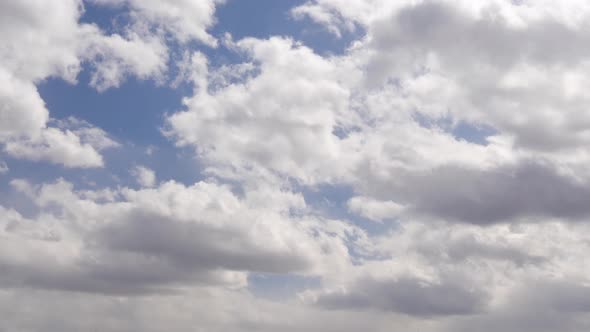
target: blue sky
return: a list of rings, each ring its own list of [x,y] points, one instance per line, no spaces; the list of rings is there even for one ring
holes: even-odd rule
[[[590,172],[587,78],[590,74],[587,23],[590,7],[582,1],[542,1],[234,0],[28,0],[0,3],[0,181],[0,312],[8,313],[0,324],[0,331],[276,331],[390,331],[392,326],[409,331],[580,332],[590,329],[588,274]]]

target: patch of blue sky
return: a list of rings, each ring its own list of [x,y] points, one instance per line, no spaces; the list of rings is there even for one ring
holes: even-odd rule
[[[104,130],[114,139],[121,144],[121,147],[102,151],[107,167],[94,169],[71,169],[64,173],[58,166],[46,165],[33,177],[40,178],[60,175],[80,184],[96,182],[105,185],[132,185],[135,180],[128,175],[128,170],[135,165],[144,165],[155,170],[159,178],[170,179],[189,184],[200,178],[198,161],[193,157],[193,153],[177,147],[161,133],[165,115],[182,109],[181,101],[184,95],[182,91],[156,86],[151,82],[130,79],[119,88],[98,92],[87,85],[88,74],[85,70],[80,76],[78,84],[72,85],[58,79],[49,79],[38,86],[41,95],[54,118],[61,119],[72,116],[90,123]],[[10,160],[9,164],[26,164],[19,169],[28,169],[27,162]],[[40,170],[31,163],[30,171]]]
[[[350,211],[347,205],[348,200],[356,195],[351,187],[347,185],[320,184],[312,188],[307,187],[299,188],[301,191],[308,206],[319,215],[329,219],[339,220],[348,222],[360,228],[369,235],[376,235],[383,234],[399,229],[399,224],[397,219],[393,218],[382,221],[374,221],[361,216]],[[359,240],[353,236],[345,241],[347,248],[352,259],[352,264],[357,264],[366,259],[380,259],[383,258],[372,253],[362,252],[358,250],[358,246],[354,245],[354,241]]]
[[[230,32],[236,41],[245,37],[268,38],[272,36],[287,36],[301,42],[321,55],[332,54],[341,54],[348,48],[351,42],[359,38],[365,33],[360,27],[354,31],[343,31],[341,36],[337,37],[323,26],[316,23],[307,18],[297,19],[293,18],[289,11],[293,8],[306,2],[302,0],[262,0],[250,1],[230,0],[218,8],[216,14],[218,22],[210,31],[215,36],[220,37],[226,32]]]
[[[343,220],[347,220],[360,227],[370,234],[380,234],[397,227],[397,223],[395,219],[388,220],[381,222],[374,221],[363,217],[351,212],[348,208],[347,203],[350,198],[356,196],[351,186],[343,185],[321,184],[312,188],[301,188],[305,200],[307,204],[321,215],[327,218]]]
[[[463,139],[469,142],[481,145],[488,145],[487,137],[492,136],[498,132],[491,127],[483,125],[475,125],[464,122],[460,122],[453,127],[451,132],[455,138],[459,139]]]
[[[33,218],[38,215],[40,210],[38,206],[28,197],[23,193],[13,190],[5,190],[11,188],[9,182],[9,178],[0,176],[0,188],[2,188],[0,191],[0,202],[2,202],[2,206],[7,209],[12,209],[18,212],[26,218]]]
[[[78,84],[72,85],[60,79],[49,79],[38,85],[38,89],[48,108],[53,118],[62,119],[71,116],[84,120],[106,131],[117,140],[122,142],[129,141],[142,145],[159,145],[167,140],[160,132],[166,114],[175,112],[182,108],[182,99],[185,95],[186,91],[156,86],[154,82],[137,80],[131,77],[118,88],[112,88],[102,92],[97,91],[88,85],[89,78],[88,71],[84,70],[78,77]]]
[[[124,14],[124,12],[120,6],[106,5],[98,5],[88,1],[84,1],[84,11],[80,19],[80,23],[95,24],[103,31],[108,34],[115,33],[120,27],[125,25],[129,20],[128,16]]]
[[[318,277],[311,277],[292,274],[251,273],[248,275],[248,289],[257,297],[275,301],[292,299],[300,292],[307,289],[317,288],[321,286],[321,279]]]
[[[64,119],[72,116],[85,121],[104,130],[122,146],[102,152],[106,164],[104,168],[81,169],[64,169],[58,165],[53,165],[44,162],[36,163],[8,158],[4,158],[11,167],[10,177],[26,177],[35,182],[45,182],[61,177],[81,187],[92,187],[95,182],[103,186],[136,186],[135,180],[128,171],[135,166],[141,165],[154,169],[159,180],[173,180],[189,185],[201,179],[200,166],[193,153],[177,147],[161,133],[166,115],[182,110],[182,99],[192,93],[192,87],[188,84],[182,84],[173,88],[166,84],[158,84],[150,80],[138,80],[130,76],[119,87],[100,92],[89,86],[90,76],[89,67],[85,66],[79,76],[77,84],[71,84],[56,78],[50,78],[38,84],[38,89],[53,119]],[[112,26],[123,25],[123,21],[127,19],[121,12],[121,8],[105,6],[98,6],[87,3],[81,20],[88,23],[95,23],[106,32],[117,32]]]
[[[487,125],[470,123],[463,121],[459,121],[454,123],[451,117],[437,118],[435,119],[429,118],[419,112],[415,112],[413,116],[415,121],[422,127],[429,128],[437,127],[452,135],[456,140],[463,140],[471,143],[486,146],[488,143],[487,138],[497,133],[495,129]]]

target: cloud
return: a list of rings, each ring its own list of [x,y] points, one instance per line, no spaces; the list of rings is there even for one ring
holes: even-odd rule
[[[233,47],[246,54],[254,67],[255,75],[250,75],[250,69],[238,82],[219,86],[210,86],[210,82],[198,82],[198,92],[185,102],[187,110],[171,115],[167,120],[169,127],[167,134],[176,139],[177,144],[195,146],[198,154],[215,166],[231,165],[237,168],[265,168],[306,180],[315,177],[318,168],[341,156],[337,136],[333,134],[333,127],[350,120],[340,116],[348,107],[349,91],[338,81],[339,75],[337,64],[314,54],[311,50],[288,39],[274,37],[268,40],[260,40],[249,38],[237,42]],[[201,73],[205,64],[201,62]]]
[[[15,77],[8,71],[0,66],[0,97],[5,105],[1,108],[3,121],[0,125],[0,138],[4,140],[10,137],[26,134],[33,135],[37,133],[45,124],[48,120],[49,115],[42,100],[33,84],[19,79]]]
[[[321,311],[292,303],[279,303],[258,298],[248,293],[209,288],[190,290],[183,295],[122,298],[89,296],[88,294],[72,293],[62,298],[61,294],[53,292],[24,290],[17,292],[0,292],[0,309],[11,314],[11,320],[2,322],[5,329],[22,329],[32,331],[49,329],[67,332],[95,328],[108,332],[134,330],[153,332],[165,330],[173,326],[176,331],[186,332],[194,330],[196,326],[212,331],[260,331],[269,332],[278,330],[295,332],[301,329],[333,332],[340,331],[352,332],[360,330],[377,331],[386,331],[392,322],[369,312],[351,316],[344,312]],[[30,312],[26,313],[14,307],[30,307]],[[398,325],[412,327],[400,318]],[[71,319],[63,320],[64,315],[72,315]],[[54,303],[49,308],[46,303]]]
[[[579,105],[588,103],[584,94],[576,92],[575,86],[581,83],[579,73],[587,70],[583,60],[588,53],[584,40],[586,36],[584,26],[569,26],[567,22],[546,18],[527,22],[525,27],[514,27],[503,17],[500,9],[483,7],[478,17],[459,6],[443,3],[424,2],[415,6],[400,9],[390,16],[371,23],[367,39],[369,53],[367,67],[369,84],[374,85],[391,78],[399,79],[403,90],[412,86],[415,79],[440,79],[453,88],[451,98],[446,95],[434,96],[449,103],[444,106],[450,116],[457,120],[473,121],[486,124],[514,139],[517,147],[539,151],[570,149],[585,143],[588,135],[578,125],[580,120],[570,121],[572,114],[580,114]],[[420,113],[425,107],[422,100],[417,99],[416,108]],[[549,44],[557,46],[549,50],[545,47]],[[505,10],[516,10],[513,5]],[[561,50],[570,49],[565,55]]]
[[[57,164],[61,164],[66,167],[80,167],[84,168],[93,167],[100,167],[104,165],[103,159],[98,151],[119,146],[119,144],[112,140],[105,132],[98,128],[92,126],[86,122],[73,118],[55,122],[57,128],[50,127],[45,129],[37,136],[29,138],[11,139],[6,142],[4,148],[7,153],[15,157],[36,161],[46,160]]]
[[[410,278],[403,278],[396,280],[360,280],[354,285],[352,291],[336,292],[331,292],[320,295],[316,301],[318,305],[333,308],[349,308],[359,310],[366,310],[372,308],[376,308],[380,310],[397,312],[414,316],[463,315],[478,313],[483,309],[485,295],[479,290],[470,289],[463,285],[457,284],[452,281],[448,283],[437,284]]]
[[[135,76],[142,80],[153,79],[158,82],[163,81],[167,68],[168,56],[168,48],[160,38],[152,36],[141,36],[137,33],[133,31],[126,31],[126,38],[117,35],[105,36],[99,35],[90,37],[96,39],[89,47],[84,56],[87,57],[90,64],[94,69],[91,75],[90,85],[101,92],[111,88],[117,88],[130,76]]]
[[[369,198],[361,196],[356,196],[347,201],[347,205],[349,210],[369,219],[377,221],[382,221],[388,219],[392,219],[399,215],[403,211],[404,207],[392,201],[379,201]]]
[[[500,222],[508,222],[522,218],[530,220],[550,220],[554,218],[562,218],[570,220],[583,220],[589,212],[584,201],[589,189],[586,182],[582,182],[549,166],[533,162],[524,162],[514,166],[506,166],[485,170],[481,170],[454,165],[443,166],[426,171],[399,171],[397,178],[386,182],[377,179],[368,181],[366,190],[382,199],[391,199],[407,206],[406,211],[417,214],[428,215],[434,218],[478,224],[486,224]]]
[[[543,279],[520,285],[515,289],[511,303],[506,303],[506,307],[502,311],[486,316],[474,317],[461,321],[452,322],[442,331],[469,331],[475,327],[480,328],[484,331],[552,331],[556,329],[567,331],[578,331],[587,328],[589,323],[587,319],[588,304],[585,299],[588,291],[587,287],[565,280],[559,280]],[[544,312],[544,315],[539,315],[539,312]]]
[[[584,93],[577,88],[583,84],[588,67],[584,60],[588,54],[586,26],[581,18],[588,16],[589,6],[578,2],[561,5],[543,1],[517,4],[507,1],[479,2],[451,1],[387,2],[380,1],[350,2],[323,0],[310,2],[298,8],[320,11],[329,17],[339,17],[346,22],[358,22],[366,31],[366,36],[354,44],[349,53],[364,68],[366,84],[374,90],[390,80],[398,83],[394,86],[414,111],[436,119],[448,116],[455,122],[464,121],[468,123],[484,124],[513,139],[517,148],[535,151],[571,150],[588,144],[588,136],[581,123],[588,123],[580,106],[589,103]],[[331,19],[325,19],[331,27]]]
[[[297,18],[307,16],[339,35],[345,30],[362,29],[366,33],[340,56],[321,56],[287,38],[226,40],[223,46],[241,56],[237,63],[215,67],[201,53],[190,58],[195,94],[185,101],[185,109],[169,116],[166,133],[180,146],[193,146],[209,173],[250,187],[265,183],[295,183],[306,190],[325,184],[349,185],[354,195],[346,201],[349,210],[371,220],[396,219],[391,230],[357,241],[350,248],[354,264],[339,274],[326,272],[319,287],[301,292],[302,298],[322,310],[349,311],[379,311],[382,315],[399,314],[434,322],[422,331],[473,330],[483,324],[517,330],[533,317],[530,312],[517,311],[510,301],[531,278],[550,279],[555,274],[579,287],[586,282],[575,262],[584,262],[585,236],[576,235],[585,228],[588,175],[583,166],[588,162],[586,122],[583,111],[587,94],[577,87],[584,85],[586,24],[579,17],[587,17],[587,6],[577,2],[566,7],[548,2],[508,2],[426,1],[412,2],[324,0],[307,2],[291,11]],[[570,326],[584,326],[583,314],[559,311],[550,304],[538,309],[547,315],[546,326],[557,326],[568,319],[578,322]],[[460,135],[456,130],[459,125],[491,128],[478,143]]]
[[[132,175],[136,176],[136,180],[141,186],[146,187],[153,187],[156,183],[156,176],[154,171],[150,169],[143,166],[137,166],[131,170]]]
[[[75,191],[72,184],[62,180],[37,187],[23,180],[12,180],[14,188],[28,195],[43,212],[35,219],[27,219],[14,210],[3,209],[2,228],[3,247],[0,264],[5,272],[0,280],[3,287],[26,287],[95,293],[132,295],[156,292],[171,292],[183,286],[219,284],[234,287],[244,287],[248,271],[313,275],[348,264],[348,255],[344,243],[347,239],[345,224],[324,222],[311,216],[290,216],[289,210],[301,207],[291,205],[291,199],[277,200],[270,207],[265,205],[273,196],[279,198],[290,194],[278,192],[253,192],[243,199],[235,196],[228,187],[209,182],[200,182],[188,187],[174,182],[166,182],[152,189],[131,190],[125,187],[106,196],[90,191]]]
[[[103,166],[103,160],[101,156],[91,145],[85,144],[81,144],[79,137],[70,131],[63,132],[55,128],[48,128],[42,132],[39,136],[33,139],[8,141],[5,145],[5,151],[14,157],[36,161],[45,160],[58,164],[62,164],[67,167],[98,167]]]

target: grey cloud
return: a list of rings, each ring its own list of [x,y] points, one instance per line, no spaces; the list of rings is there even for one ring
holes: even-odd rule
[[[340,312],[318,310],[297,305],[264,301],[240,292],[217,292],[210,290],[195,290],[182,294],[124,298],[99,296],[83,293],[65,293],[23,289],[16,292],[0,292],[0,310],[3,314],[3,319],[0,323],[0,331],[5,332],[19,331],[26,332],[68,332],[91,331],[117,332],[130,331],[157,332],[173,330],[180,332],[208,331],[217,332],[255,331],[262,332],[290,331],[294,332],[305,331],[347,332],[370,331],[388,331],[392,322],[378,315],[371,313],[358,313],[351,315]]]
[[[94,237],[94,245],[114,251],[129,252],[160,257],[166,257],[179,266],[192,269],[212,269],[221,268],[233,270],[252,270],[262,272],[282,273],[304,271],[309,268],[311,263],[303,257],[290,253],[284,253],[267,250],[259,244],[244,236],[244,231],[239,229],[222,228],[195,223],[181,221],[140,210],[136,210],[128,214],[123,221],[110,224],[99,230]]]
[[[516,247],[508,244],[504,244],[499,241],[492,243],[486,243],[479,240],[472,236],[462,236],[458,238],[444,238],[442,241],[439,237],[434,241],[429,241],[425,239],[417,239],[415,242],[415,250],[429,260],[435,264],[448,259],[450,262],[460,263],[469,260],[481,260],[506,261],[511,262],[520,267],[527,265],[539,265],[545,263],[548,259],[544,257],[527,253],[525,249]]]
[[[547,261],[545,257],[529,254],[522,249],[506,245],[494,245],[482,243],[471,237],[467,238],[464,238],[451,244],[448,249],[448,255],[453,260],[464,260],[472,257],[485,258],[493,260],[508,261],[514,262],[517,266],[521,266],[529,264],[536,265],[541,264]]]
[[[557,312],[566,313],[590,313],[590,286],[578,283],[574,280],[569,280],[542,280],[530,283],[522,290],[516,294],[515,298],[520,299],[515,302],[529,308],[537,308],[542,307],[550,309]]]
[[[68,264],[61,263],[49,257],[43,257],[33,262],[21,263],[5,261],[0,261],[0,268],[3,272],[0,278],[0,288],[25,288],[124,296],[146,295],[158,293],[174,293],[185,285],[224,285],[216,271],[211,269],[197,269],[176,264],[159,257],[107,251],[97,253],[87,253],[76,262]]]
[[[402,278],[397,280],[388,280],[384,281],[371,279],[362,279],[357,281],[349,291],[342,293],[326,293],[320,296],[317,302],[320,306],[334,309],[343,308],[361,310],[372,308],[415,316],[469,315],[481,312],[485,307],[487,296],[484,292],[478,289],[469,289],[467,285],[461,285],[458,281],[448,280],[440,284],[428,282],[413,278]]]
[[[586,331],[590,326],[586,319],[585,323],[581,317],[576,317],[569,315],[556,314],[552,312],[524,312],[505,311],[501,312],[472,317],[462,320],[457,320],[450,322],[446,328],[441,328],[440,331],[451,332],[470,332],[474,331],[485,332],[553,332],[557,331],[570,332],[575,332]]]
[[[514,166],[505,166],[489,170],[481,170],[454,165],[448,165],[425,171],[400,171],[397,177],[387,182],[371,180],[367,188],[380,198],[389,199],[409,205],[416,214],[425,214],[444,219],[477,224],[489,224],[509,221],[519,217],[536,218],[540,221],[547,217],[574,219],[580,219],[590,214],[590,206],[587,201],[590,196],[590,185],[579,182],[567,176],[559,174],[553,167],[530,161]]]
[[[590,49],[587,45],[590,40],[590,35],[572,29],[559,22],[548,20],[541,20],[522,29],[509,27],[503,18],[495,13],[492,7],[483,13],[481,20],[463,13],[449,5],[435,2],[424,2],[418,5],[408,7],[396,13],[394,17],[378,22],[373,28],[373,45],[382,50],[388,50],[400,47],[412,47],[422,51],[433,50],[444,57],[447,64],[455,65],[459,67],[473,63],[475,59],[503,68],[511,66],[520,61],[535,61],[545,64],[572,64],[572,62],[581,61],[590,53]]]
[[[124,190],[129,196],[129,201],[100,203],[80,198],[67,182],[59,182],[31,190],[32,199],[47,194],[52,200],[48,207],[41,207],[42,212],[37,220],[28,220],[11,210],[0,210],[8,216],[0,220],[0,239],[5,238],[0,247],[6,254],[0,256],[0,288],[26,288],[122,295],[136,295],[173,292],[191,286],[209,285],[241,287],[245,286],[247,273],[251,271],[270,273],[310,273],[318,263],[320,253],[316,251],[313,235],[295,224],[299,221],[272,209],[254,208],[234,196],[228,188],[210,183],[198,183],[189,188],[169,181],[156,189]],[[159,208],[152,205],[155,201],[164,202]]]
[[[443,331],[464,332],[475,330],[485,332],[499,331],[514,332],[545,332],[562,331],[571,332],[584,331],[590,329],[590,288],[574,281],[565,279],[559,280],[532,280],[513,290],[507,299],[497,310],[486,315],[476,316],[451,322]]]
[[[183,225],[171,219],[154,219],[151,215],[152,220],[144,219],[113,227],[104,228],[91,235],[79,258],[72,262],[62,263],[50,256],[42,257],[24,262],[13,262],[0,259],[0,288],[30,288],[129,296],[159,293],[174,293],[186,286],[231,285],[241,280],[228,279],[223,274],[232,271],[251,271],[277,273],[305,272],[311,263],[304,258],[294,254],[266,251],[244,239],[244,235],[236,231],[207,229],[189,225]]]

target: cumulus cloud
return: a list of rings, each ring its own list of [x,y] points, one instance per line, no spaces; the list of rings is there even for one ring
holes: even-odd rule
[[[191,98],[184,101],[188,110],[173,114],[168,119],[169,127],[168,134],[177,139],[178,145],[195,145],[198,153],[217,166],[230,165],[237,168],[265,168],[304,179],[314,176],[320,163],[328,164],[340,155],[338,137],[332,132],[335,126],[348,120],[342,116],[348,106],[349,91],[339,82],[339,78],[344,79],[343,73],[339,73],[336,63],[315,54],[309,49],[288,39],[274,37],[268,40],[244,39],[232,45],[239,51],[246,53],[252,64],[251,69],[244,71],[237,83],[223,84],[223,80],[217,80],[218,85],[211,86],[210,82],[197,81],[198,92]],[[202,59],[199,63],[200,72],[207,74],[207,62]],[[291,78],[287,83],[285,77]]]
[[[107,196],[91,191],[75,191],[71,183],[62,180],[39,186],[31,184],[24,180],[13,180],[13,187],[29,196],[43,212],[35,219],[27,219],[12,209],[3,209],[2,228],[3,247],[0,265],[6,273],[0,278],[4,287],[27,287],[111,294],[128,294],[171,291],[181,286],[204,284],[223,284],[233,287],[244,287],[248,271],[312,275],[349,264],[345,243],[349,226],[337,223],[335,228],[324,227],[322,221],[310,216],[293,216],[288,211],[303,208],[301,200],[288,198],[289,193],[274,192],[253,192],[241,199],[233,194],[228,187],[210,182],[200,182],[188,187],[174,182],[166,182],[155,188],[135,190],[125,188],[112,192]],[[274,197],[280,198],[287,195],[285,200],[274,200],[272,207],[263,205]]]
[[[7,153],[15,157],[36,161],[45,160],[68,167],[82,167],[82,168],[103,166],[103,159],[99,152],[104,149],[118,147],[120,144],[113,140],[102,130],[92,126],[88,123],[74,118],[70,118],[60,121],[53,121],[57,127],[50,127],[43,130],[39,135],[28,138],[12,139],[5,142],[4,148]]]

